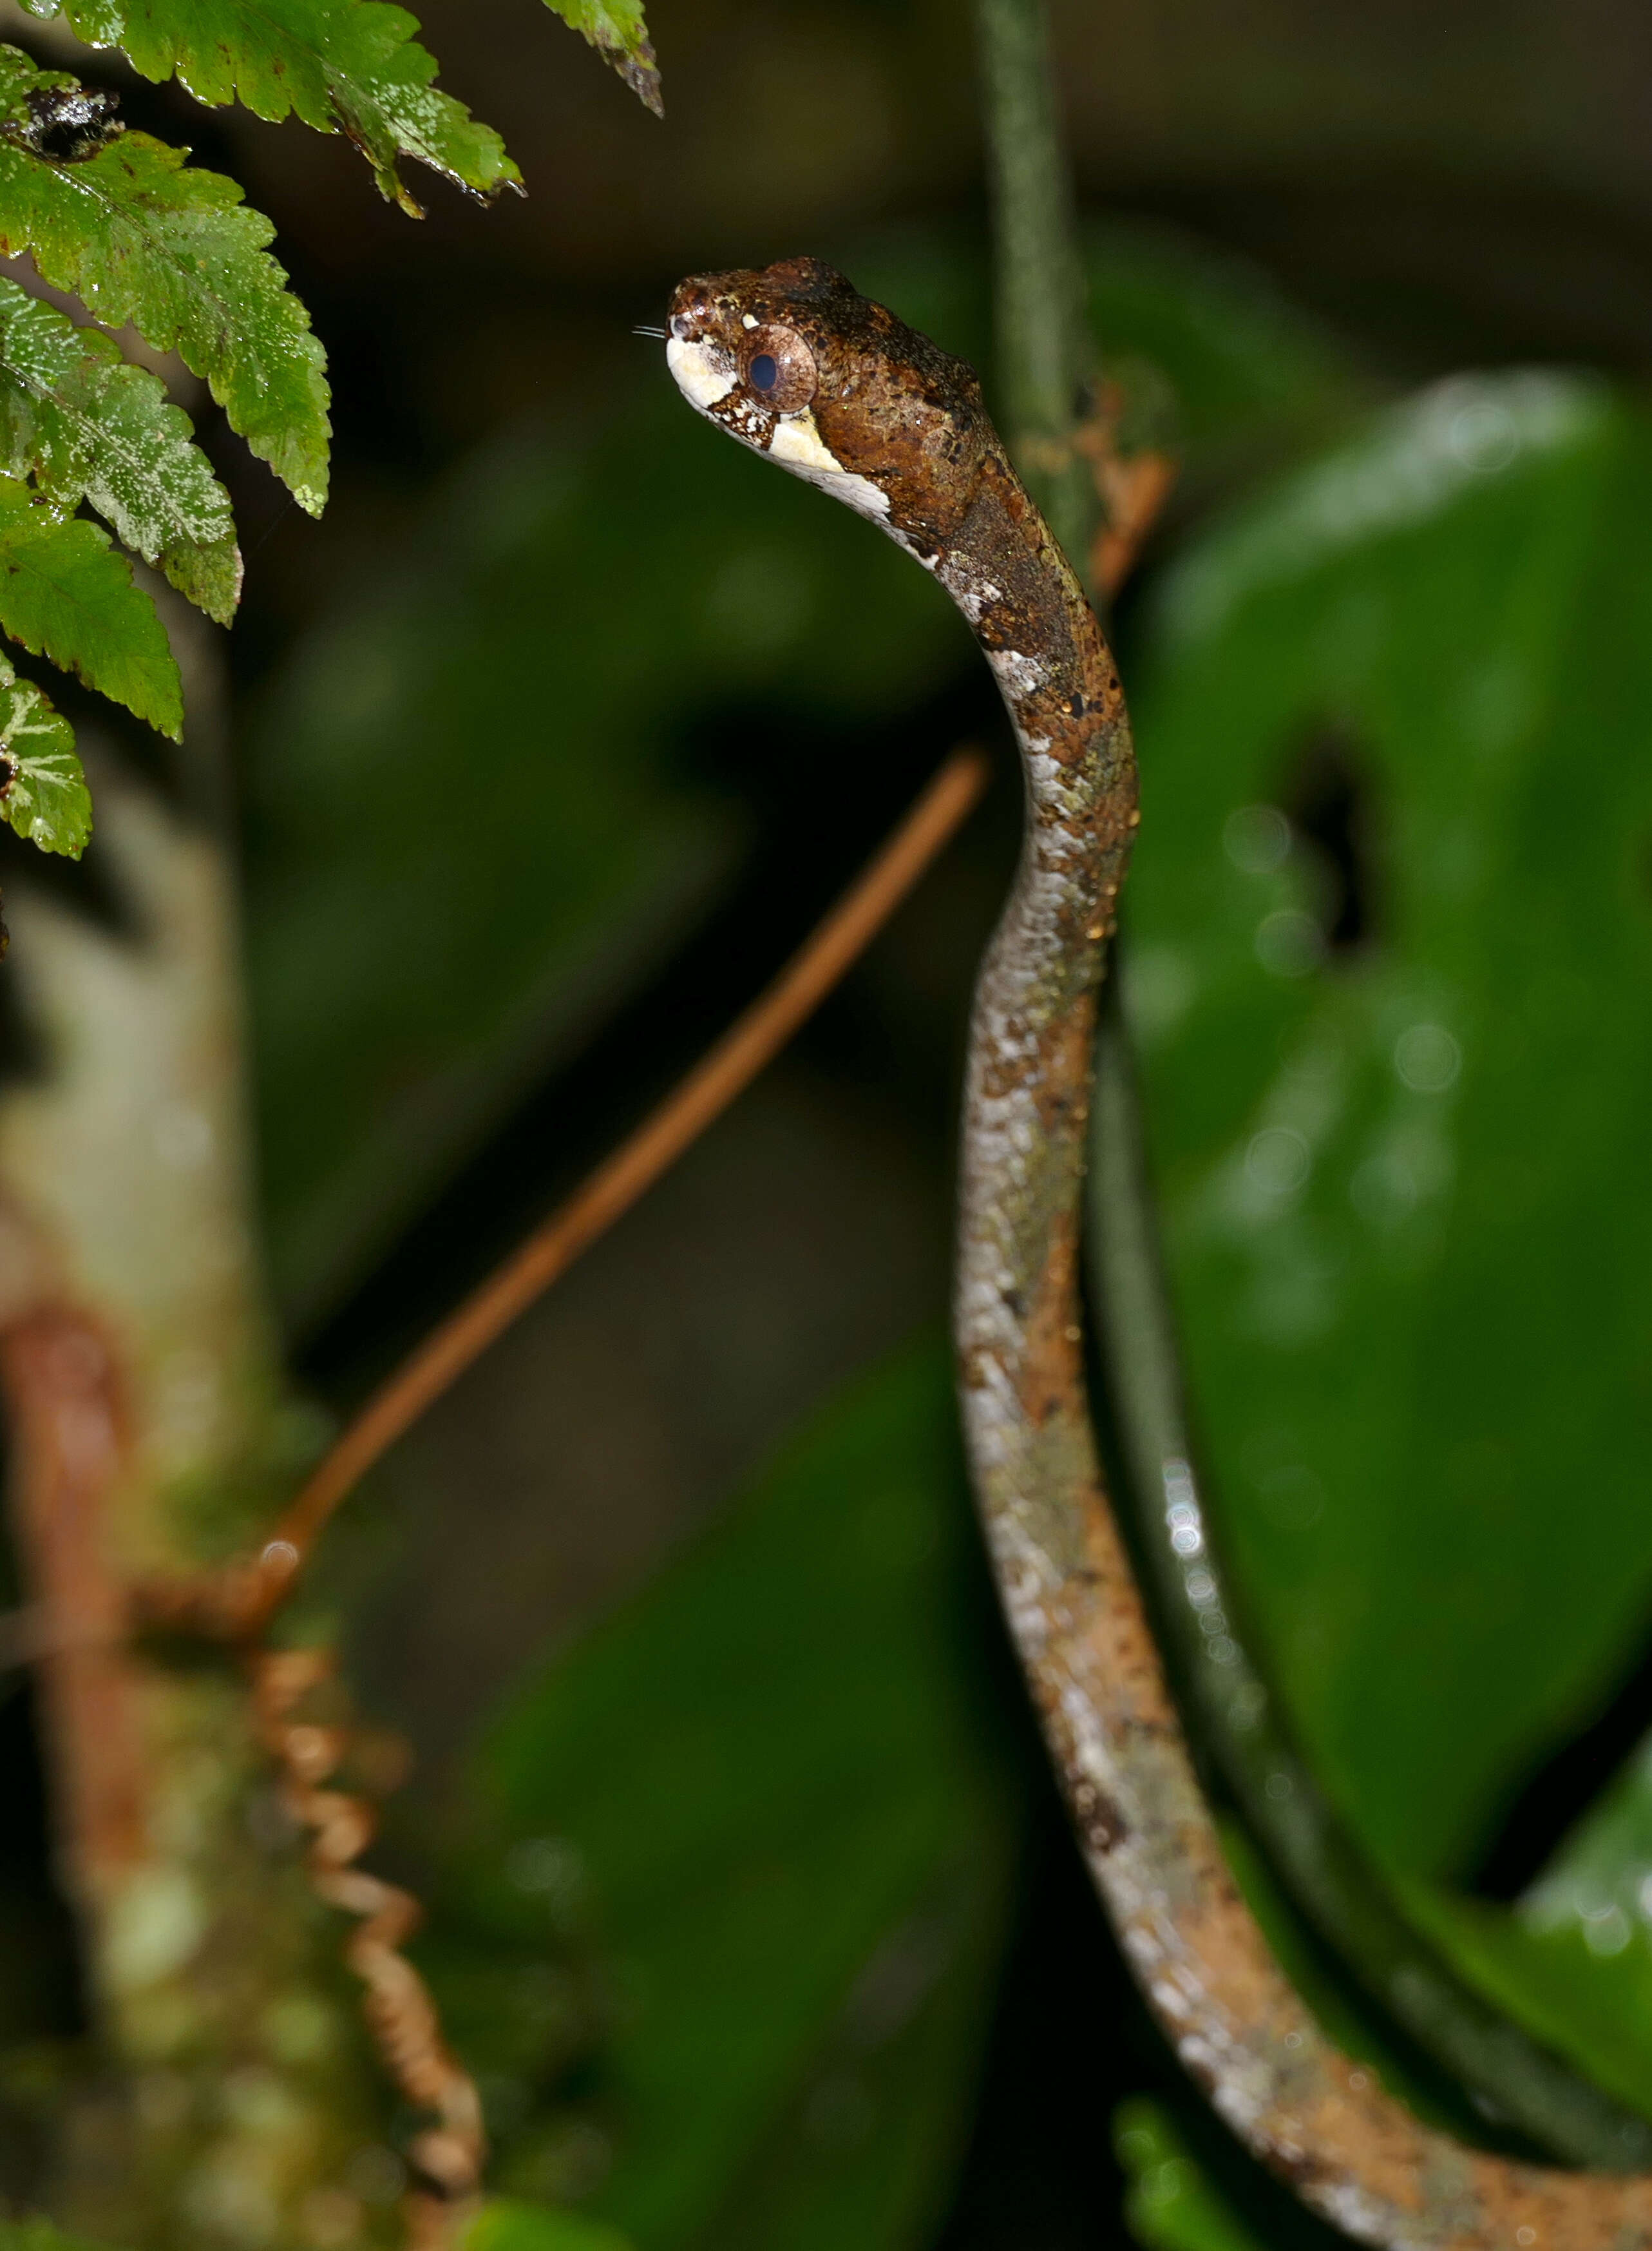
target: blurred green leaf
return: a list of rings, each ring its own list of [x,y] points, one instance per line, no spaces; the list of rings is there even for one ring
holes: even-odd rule
[[[1290,457],[1322,443],[1371,399],[1372,386],[1330,331],[1282,297],[1261,269],[1163,226],[1140,224],[1091,228],[1087,236],[1089,323],[1108,366],[1144,363],[1169,389],[1172,407],[1172,433],[1188,471],[1201,481],[1232,472],[1252,456]]]
[[[480,196],[521,180],[497,135],[472,118],[461,104],[434,88],[437,62],[410,37],[419,26],[405,10],[371,0],[64,0],[61,14],[75,34],[93,46],[120,46],[142,75],[156,81],[177,75],[197,100],[218,105],[238,100],[261,118],[277,121],[293,114],[321,133],[343,131],[369,160],[382,192],[416,216],[421,215],[396,173],[397,158],[410,156]],[[25,0],[36,14],[56,14],[52,5]]]
[[[1262,271],[1164,225],[1116,221],[1088,228],[1084,244],[1089,325],[1106,368],[1168,410],[1168,431],[1183,461],[1178,495],[1318,447],[1371,402],[1372,386],[1331,332],[1282,298]],[[992,384],[991,279],[978,239],[916,228],[875,235],[840,253],[855,285],[977,366]]]
[[[1163,2105],[1143,2097],[1121,2106],[1114,2120],[1114,2147],[1129,2180],[1123,2213],[1130,2232],[1146,2251],[1268,2251],[1263,2241],[1210,2185]]]
[[[31,475],[62,507],[72,508],[84,497],[104,516],[123,542],[163,571],[173,585],[221,623],[230,622],[239,596],[240,563],[228,495],[217,481],[183,411],[168,404],[163,384],[149,371],[125,363],[113,341],[95,329],[79,327],[10,281],[0,280],[0,464],[13,479]]]
[[[580,2069],[584,2140],[610,2137],[618,2154],[592,2206],[650,2251],[681,2245],[910,2245],[944,2202],[973,2085],[1004,1922],[1016,1822],[1008,1772],[981,1692],[972,1535],[944,1352],[909,1351],[853,1388],[688,1557],[553,1665],[494,1730],[480,1773],[501,1842],[467,1893],[473,1924],[522,1914],[524,1894],[564,1903],[577,1886],[613,1984],[610,2035]],[[460,1915],[439,1909],[427,1952],[453,2035],[484,2073],[529,2068],[522,2047],[490,2050],[491,2015],[465,1998]],[[508,2193],[538,2193],[521,2176],[570,2148],[568,2121],[553,2147],[536,2130],[501,2134],[497,2178]]]
[[[1162,588],[1135,697],[1144,766],[1144,829],[1129,904],[1126,999],[1144,1059],[1150,1131],[1220,1536],[1296,1729],[1339,1811],[1471,1976],[1630,2100],[1652,2093],[1652,2023],[1629,1904],[1652,1861],[1642,1812],[1621,1794],[1520,1915],[1457,1903],[1438,1885],[1468,1867],[1530,1760],[1564,1741],[1642,1638],[1652,1598],[1652,1522],[1640,1500],[1652,1361],[1652,1211],[1638,1190],[1652,1055],[1652,566],[1642,530],[1652,492],[1652,433],[1643,414],[1586,382],[1537,374],[1451,382],[1383,419],[1359,441],[1288,479],[1205,537]],[[1344,893],[1317,833],[1361,861],[1366,932],[1357,945],[1331,945]]]
[[[0,658],[0,757],[9,762],[9,776],[0,786],[0,815],[18,835],[44,849],[78,858],[89,838],[92,826],[90,800],[72,729],[36,686],[19,678],[3,658]]]
[[[914,1908],[866,1960],[779,2115],[757,2143],[714,2219],[698,2234],[707,2251],[765,2251],[781,2242],[791,2251],[836,2251],[842,2245],[904,2247],[927,2241],[954,2178],[992,1988],[1005,1940],[1001,1840],[994,1839],[985,1871],[953,1856]]]
[[[639,0],[547,0],[554,11],[590,42],[654,114],[664,115],[660,74]]]
[[[19,2220],[0,2220],[0,2251],[102,2251],[102,2247],[93,2245],[79,2236],[63,2234],[44,2217],[37,2215]]]
[[[242,190],[234,181],[187,165],[186,152],[128,131],[80,163],[59,163],[33,154],[22,137],[31,127],[30,99],[76,86],[65,73],[38,71],[17,49],[0,45],[0,119],[10,119],[18,137],[0,138],[0,255],[31,252],[44,280],[79,297],[99,320],[115,328],[129,322],[152,345],[178,353],[190,371],[205,379],[232,426],[314,515],[324,506],[329,432],[323,356],[301,303],[287,289],[285,272],[268,253],[272,223],[242,204]]]
[[[182,734],[181,690],[176,661],[150,599],[133,581],[131,567],[98,526],[70,516],[16,479],[0,476],[0,629],[27,650],[44,655],[174,739]]]
[[[629,2251],[629,2240],[617,2230],[579,2215],[515,2199],[490,2199],[460,2234],[459,2251]]]

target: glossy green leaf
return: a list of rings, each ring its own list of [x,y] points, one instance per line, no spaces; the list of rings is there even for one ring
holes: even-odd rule
[[[0,656],[0,759],[6,761],[5,778],[0,784],[0,816],[23,838],[46,850],[78,858],[89,838],[92,826],[90,799],[71,727],[38,688],[19,677]]]
[[[1146,2251],[1268,2251],[1264,2242],[1207,2181],[1164,2105],[1144,2098],[1122,2105],[1114,2120],[1114,2147],[1129,2178],[1123,2213],[1130,2234]]]
[[[133,582],[130,565],[97,525],[60,513],[54,504],[13,478],[0,478],[0,628],[21,647],[50,658],[165,734],[176,738],[182,731],[181,693],[176,665],[151,601]]]
[[[1652,952],[1641,840],[1652,829],[1652,765],[1640,752],[1651,588],[1633,526],[1649,440],[1641,421],[1587,385],[1538,376],[1445,386],[1214,533],[1165,587],[1137,702],[1144,776],[1142,846],[1131,884],[1129,980],[1192,1370],[1228,1544],[1296,1718],[1335,1795],[1385,1858],[1442,1869],[1473,1846],[1503,1788],[1614,1661],[1652,1591],[1652,1525],[1636,1498],[1638,1356],[1652,1326],[1635,1244],[1652,1220],[1630,1193],[1648,1045],[1638,1006]],[[1268,807],[1289,805],[1330,743],[1359,778],[1370,860],[1371,943],[1325,959],[1326,883],[1314,854]]]
[[[265,217],[243,204],[240,186],[219,175],[188,167],[184,152],[128,131],[80,163],[53,163],[15,139],[0,138],[0,255],[30,251],[45,280],[79,296],[99,320],[116,328],[128,322],[157,349],[176,350],[222,405],[232,425],[314,515],[324,505],[329,431],[323,356],[301,303],[287,289],[285,272],[266,251],[274,229]],[[62,74],[39,72],[16,49],[0,46],[0,116],[28,128],[28,97],[75,85]]]
[[[343,131],[370,161],[382,193],[418,217],[418,210],[397,176],[397,158],[412,157],[476,194],[488,197],[521,178],[496,134],[433,85],[438,64],[412,38],[418,24],[404,10],[374,0],[64,0],[62,17],[79,37],[95,46],[120,46],[143,76],[158,81],[176,74],[197,100],[218,105],[238,100],[261,118],[277,121],[294,113],[318,132]]]
[[[1380,421],[1362,441],[1289,480],[1208,536],[1162,589],[1136,699],[1144,773],[1142,846],[1131,883],[1126,977],[1216,1530],[1297,1734],[1344,1816],[1468,1974],[1615,2091],[1644,2106],[1652,2089],[1638,1900],[1652,1836],[1626,1784],[1517,1914],[1455,1901],[1439,1881],[1469,1867],[1531,1760],[1559,1745],[1634,1652],[1652,1598],[1652,1527],[1641,1495],[1652,1345],[1652,1210],[1640,1192],[1652,974],[1652,568],[1641,529],[1652,494],[1652,430],[1642,414],[1586,382],[1532,374],[1448,384]],[[1311,835],[1337,801],[1360,861],[1367,930],[1358,945],[1331,945],[1339,890]]]
[[[1645,2116],[1652,2116],[1652,1957],[1640,1920],[1635,1880],[1645,1880],[1646,1862],[1637,1854],[1633,1861],[1614,1863],[1605,1885],[1589,1884],[1573,1898],[1552,1896],[1513,1912],[1441,1887],[1402,1881],[1399,1887],[1413,1918],[1508,2014],[1607,2090]]]
[[[31,476],[62,506],[71,508],[84,498],[103,515],[126,544],[161,568],[176,588],[223,623],[230,622],[238,597],[240,565],[229,499],[193,439],[188,417],[167,402],[164,386],[150,372],[123,362],[114,343],[97,329],[80,327],[10,281],[0,280],[0,468],[15,479]]]
[[[657,115],[664,115],[660,74],[639,0],[547,0],[554,11],[582,35],[618,73],[647,107]]]
[[[545,1672],[495,1731],[480,1776],[517,1881],[578,1880],[616,1999],[607,2040],[579,2073],[589,2112],[616,2152],[591,2208],[653,2251],[691,2245],[901,2246],[920,2241],[944,2199],[980,2053],[992,1971],[1003,1932],[1013,1807],[992,1724],[978,1702],[971,1518],[958,1459],[949,1360],[936,1347],[903,1354],[853,1389],[684,1560]],[[506,2193],[523,2193],[543,2144],[530,2131],[501,2136],[497,2176]],[[487,2037],[485,2019],[472,2014],[467,2054]],[[432,1967],[443,1984],[439,1913]]]
[[[1405,1886],[1406,1901],[1414,1918],[1470,1968],[1479,1982],[1511,2015],[1627,2102],[1652,2116],[1652,1758],[1644,1744],[1550,1860],[1512,1913],[1419,1882]]]

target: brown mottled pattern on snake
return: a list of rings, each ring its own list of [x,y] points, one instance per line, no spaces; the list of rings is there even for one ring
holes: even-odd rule
[[[1494,2158],[1423,2126],[1328,2042],[1276,1964],[1227,1870],[1102,1487],[1082,1368],[1076,1236],[1096,998],[1136,816],[1134,756],[1115,667],[1093,613],[990,426],[975,374],[816,261],[800,259],[764,270],[693,277],[674,295],[667,357],[688,402],[733,436],[867,515],[940,579],[971,623],[997,677],[1023,758],[1029,808],[1021,867],[978,985],[967,1080],[957,1326],[967,1444],[1003,1599],[1094,1874],[1136,1975],[1185,2066],[1234,2131],[1323,2215],[1365,2241],[1427,2251],[1649,2251],[1652,2181],[1559,2172]]]

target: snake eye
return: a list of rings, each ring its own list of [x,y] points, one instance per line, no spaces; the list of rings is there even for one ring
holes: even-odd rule
[[[783,414],[795,413],[809,405],[817,391],[818,374],[813,354],[802,336],[791,329],[774,322],[755,328],[746,336],[743,344],[744,384],[753,398]]]

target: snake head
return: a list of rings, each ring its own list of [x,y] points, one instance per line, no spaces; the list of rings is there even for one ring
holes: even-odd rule
[[[842,275],[819,260],[804,257],[755,270],[689,277],[674,293],[668,316],[667,363],[689,404],[743,443],[875,520],[927,559],[945,544],[972,499],[985,459],[999,454],[973,370],[857,292]]]

